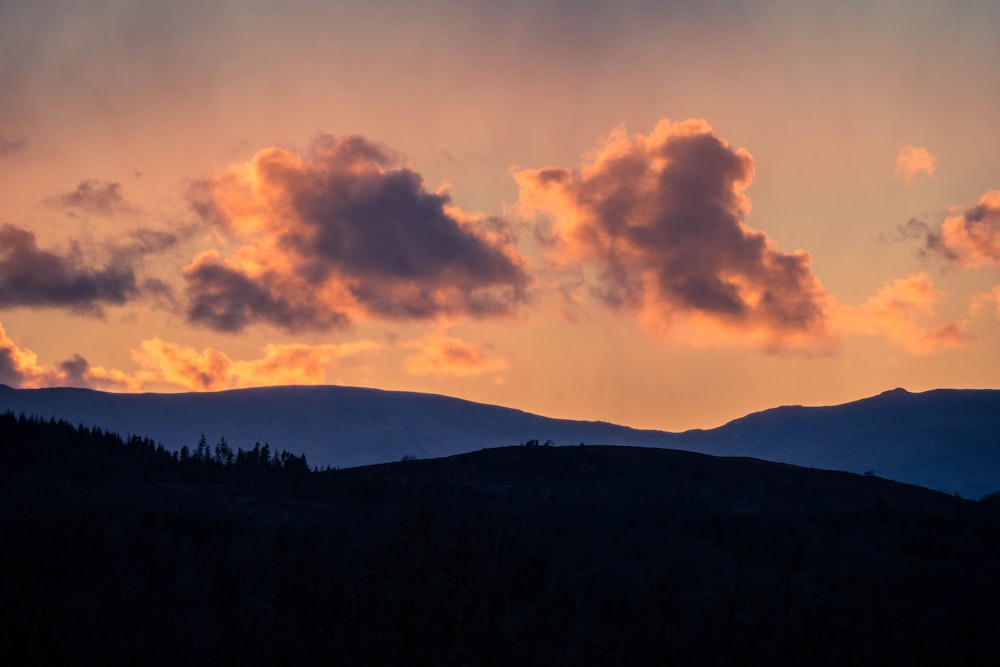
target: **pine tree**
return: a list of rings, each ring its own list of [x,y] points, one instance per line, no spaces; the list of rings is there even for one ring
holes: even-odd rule
[[[225,465],[231,465],[233,462],[234,455],[232,450],[223,436],[215,448],[215,458],[216,462]]]
[[[210,458],[210,450],[205,436],[203,433],[197,445],[195,457],[199,462],[207,462]]]

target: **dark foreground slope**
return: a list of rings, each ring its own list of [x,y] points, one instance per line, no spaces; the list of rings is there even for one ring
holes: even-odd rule
[[[435,665],[588,664],[780,665],[832,664],[995,665],[1000,657],[1000,575],[994,566],[1000,543],[1000,506],[989,500],[978,503],[873,477],[671,451],[612,447],[516,447],[477,451],[453,457],[308,474],[288,456],[280,466],[243,453],[230,466],[197,457],[183,462],[140,439],[123,444],[112,435],[7,417],[0,420],[0,479],[5,511],[0,522],[0,659],[5,664],[431,664]]]
[[[334,386],[261,388],[210,393],[168,394],[115,394],[68,388],[17,390],[0,385],[0,409],[100,426],[123,434],[146,433],[172,450],[194,445],[203,433],[213,445],[223,436],[235,446],[251,449],[256,441],[307,455],[311,465],[344,467],[396,461],[407,455],[430,459],[485,447],[507,446],[536,438],[561,445],[602,444],[673,448],[725,456],[748,456],[787,463],[862,473],[871,470],[880,476],[976,498],[1000,488],[1000,390],[940,390],[916,394],[898,390],[843,405],[827,407],[783,407],[750,415],[713,430],[678,433],[633,429],[606,423],[552,419],[516,410],[436,395]]]

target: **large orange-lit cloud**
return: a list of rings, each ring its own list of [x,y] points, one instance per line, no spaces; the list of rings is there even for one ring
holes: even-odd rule
[[[923,147],[902,144],[898,146],[894,172],[895,176],[902,178],[907,185],[912,185],[918,174],[925,173],[929,176],[934,175],[936,164],[936,157]]]
[[[438,331],[426,334],[419,340],[407,342],[404,346],[417,350],[414,354],[407,356],[404,362],[404,371],[414,375],[427,375],[441,377],[467,377],[506,371],[509,365],[507,359],[492,355],[481,347]]]
[[[593,292],[607,307],[634,315],[647,330],[664,339],[682,341],[696,345],[745,345],[769,351],[827,352],[837,343],[827,323],[832,300],[813,274],[808,252],[783,252],[766,235],[743,224],[751,205],[744,191],[753,179],[753,160],[747,151],[730,147],[704,120],[689,120],[674,124],[663,120],[649,136],[629,136],[617,130],[598,151],[574,169],[554,167],[516,172],[521,207],[530,215],[541,213],[550,216],[553,227],[539,235],[552,238],[548,260],[558,267],[586,261],[598,270]]]
[[[943,293],[935,288],[927,274],[920,273],[887,283],[862,305],[844,307],[839,313],[841,324],[845,330],[863,334],[884,336],[893,344],[914,355],[925,355],[949,348],[959,348],[970,342],[971,337],[965,333],[966,320],[946,321],[933,321],[935,305],[943,299]]]
[[[195,183],[190,196],[194,211],[215,224],[240,246],[228,257],[213,251],[202,254],[185,269],[190,321],[224,331],[239,331],[256,322],[266,322],[290,330],[338,328],[358,318],[425,319],[458,315],[477,317],[508,315],[526,300],[529,280],[509,226],[502,219],[470,217],[452,205],[448,193],[427,191],[419,174],[403,166],[389,150],[362,137],[318,137],[304,156],[279,148],[262,149],[249,163],[234,166],[219,176]]]
[[[988,266],[1000,267],[1000,190],[991,190],[982,196],[977,204],[954,216],[947,217],[938,229],[933,229],[926,223],[919,220],[911,220],[899,230],[904,238],[919,238],[923,243],[922,251],[926,254],[935,254],[944,258],[954,267],[960,269],[972,269]]]
[[[79,253],[75,251],[62,255],[38,248],[34,232],[6,224],[0,227],[0,307],[26,306],[31,307],[64,307],[93,314],[101,314],[103,305],[121,305],[140,293],[132,266],[110,264],[96,269],[85,265]]]

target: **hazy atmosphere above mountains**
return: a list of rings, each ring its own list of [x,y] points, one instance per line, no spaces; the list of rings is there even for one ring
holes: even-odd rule
[[[0,1],[0,383],[18,387],[76,386],[121,392],[178,392],[289,384],[343,384],[443,394],[555,416],[673,430],[712,426],[776,404],[839,404],[893,388],[996,387],[1000,356],[1000,96],[998,85],[1000,5],[992,0],[846,3],[729,0],[673,1],[354,2],[178,0]]]

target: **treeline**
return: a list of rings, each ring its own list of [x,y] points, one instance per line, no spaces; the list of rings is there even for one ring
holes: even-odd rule
[[[223,436],[213,449],[203,434],[197,443],[172,452],[149,437],[134,435],[126,437],[97,427],[75,426],[65,421],[18,415],[8,411],[0,415],[0,456],[6,463],[1,474],[7,476],[28,470],[49,480],[69,481],[76,484],[95,485],[109,478],[126,479],[141,483],[156,482],[219,483],[297,494],[305,493],[310,469],[305,455],[274,449],[268,444],[256,443],[252,449],[232,448]]]

